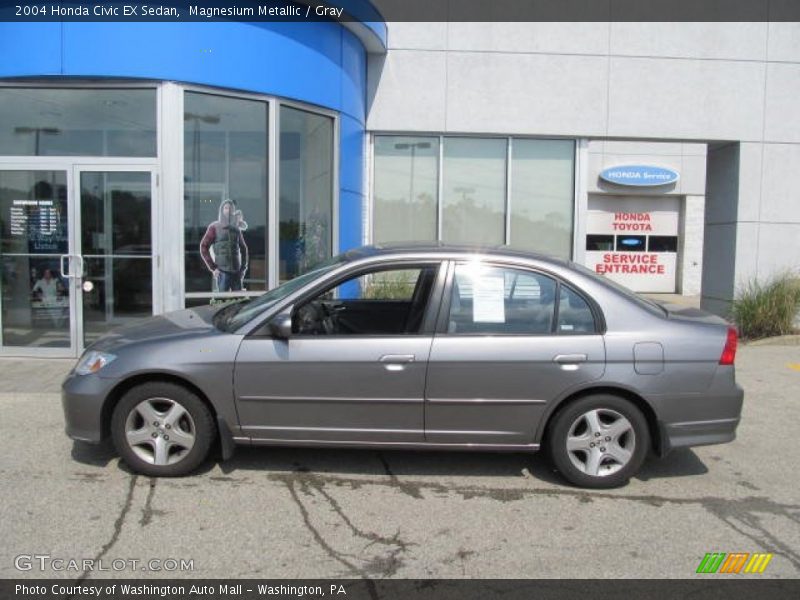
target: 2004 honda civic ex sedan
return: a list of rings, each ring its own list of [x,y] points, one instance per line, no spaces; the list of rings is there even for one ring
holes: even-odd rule
[[[574,485],[599,488],[621,485],[637,472],[650,449],[663,456],[672,448],[733,441],[744,397],[733,376],[737,334],[722,319],[695,309],[656,305],[574,263],[503,249],[411,246],[367,247],[350,251],[254,299],[160,315],[113,331],[88,348],[62,386],[67,435],[77,440],[99,442],[110,434],[120,455],[135,471],[156,477],[189,474],[203,462],[217,439],[227,459],[235,444],[525,451],[547,448],[557,469]]]

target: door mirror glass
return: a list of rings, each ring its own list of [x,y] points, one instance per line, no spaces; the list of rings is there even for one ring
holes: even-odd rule
[[[292,331],[292,319],[289,313],[282,313],[271,320],[269,324],[269,331],[272,336],[279,339],[287,339],[291,337]]]

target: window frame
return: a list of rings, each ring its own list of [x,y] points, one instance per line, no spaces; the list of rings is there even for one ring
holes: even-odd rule
[[[366,339],[416,337],[432,337],[435,331],[436,321],[440,308],[447,269],[447,261],[441,259],[432,258],[428,259],[402,259],[385,262],[364,264],[340,274],[308,290],[278,311],[276,315],[289,312],[293,318],[297,309],[314,298],[350,280],[372,273],[389,270],[401,270],[405,268],[423,268],[427,266],[434,266],[436,270],[434,281],[423,316],[419,331],[415,333],[385,334],[344,334],[322,335],[302,334],[293,332],[290,339],[316,340],[339,339]],[[256,335],[272,336],[268,331],[269,318],[265,323],[256,329]]]
[[[547,277],[553,280],[555,284],[553,315],[550,331],[545,333],[482,332],[452,333],[448,331],[448,327],[452,297],[452,291],[455,280],[456,267],[469,261],[462,259],[450,260],[447,272],[447,276],[443,287],[435,334],[437,336],[446,336],[455,338],[488,337],[574,337],[582,335],[604,335],[606,329],[603,314],[596,302],[576,285],[555,273],[544,268],[496,260],[482,260],[481,264],[488,267],[521,271],[536,275]],[[566,287],[581,298],[590,309],[594,323],[594,332],[577,333],[558,332],[559,310],[562,286]]]
[[[583,168],[581,154],[582,138],[567,136],[541,136],[521,134],[495,133],[448,133],[432,130],[404,131],[388,129],[368,132],[367,192],[368,196],[365,221],[366,227],[364,242],[370,244],[382,244],[375,238],[376,224],[376,210],[375,187],[376,178],[375,141],[377,137],[407,137],[438,139],[436,215],[436,242],[442,242],[443,235],[444,153],[445,140],[449,138],[492,139],[500,139],[506,142],[505,166],[504,231],[502,245],[513,247],[511,235],[513,180],[512,176],[513,148],[514,140],[561,141],[569,141],[573,143],[572,166],[572,183],[570,209],[571,224],[570,239],[568,256],[558,256],[566,260],[573,260],[585,251],[579,245],[582,224],[579,215],[587,209],[581,202],[580,176]]]
[[[267,242],[266,262],[267,273],[265,290],[230,292],[187,292],[185,282],[185,233],[182,227],[180,234],[181,259],[180,270],[180,308],[185,307],[186,299],[227,300],[243,297],[256,297],[279,285],[279,263],[280,233],[279,229],[280,155],[280,108],[284,106],[333,119],[332,162],[332,172],[331,257],[340,252],[339,212],[340,190],[341,118],[337,111],[320,106],[279,96],[192,83],[179,83],[177,92],[180,98],[175,108],[180,114],[180,133],[173,132],[180,140],[180,155],[176,159],[181,165],[174,164],[170,166],[181,173],[179,185],[180,199],[185,197],[185,187],[183,167],[184,93],[192,92],[229,98],[264,102],[268,104],[267,123]],[[180,201],[180,223],[184,220],[184,205]],[[161,80],[154,85],[164,85]]]

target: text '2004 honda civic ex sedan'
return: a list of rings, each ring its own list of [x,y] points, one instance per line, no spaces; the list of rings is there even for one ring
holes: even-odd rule
[[[120,455],[135,471],[156,477],[189,474],[205,460],[213,443],[220,442],[223,459],[231,456],[234,444],[525,451],[547,448],[557,469],[573,484],[586,487],[621,486],[637,471],[650,450],[662,455],[677,447],[729,442],[734,439],[744,395],[734,378],[736,332],[721,319],[698,310],[653,304],[574,263],[503,249],[409,246],[368,247],[347,252],[256,298],[165,314],[115,330],[88,348],[62,386],[67,435],[77,440],[99,442],[110,434]]]

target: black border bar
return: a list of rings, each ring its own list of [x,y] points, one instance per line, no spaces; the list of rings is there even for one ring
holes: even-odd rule
[[[85,579],[81,581],[65,579],[0,579],[0,597],[4,600],[32,598],[44,600],[82,600],[91,598],[101,600],[197,600],[203,598],[237,600],[333,600],[573,600],[577,598],[590,598],[594,600],[618,600],[626,598],[658,598],[662,600],[740,600],[759,598],[774,600],[795,599],[800,597],[800,580],[752,579],[734,575],[699,575],[693,579],[678,580],[648,579],[614,580],[466,580],[419,580],[405,579],[383,580],[269,580],[237,579],[221,580],[199,579],[120,580],[108,579]],[[138,593],[123,593],[124,586],[136,588]],[[321,588],[322,594],[315,592],[313,588]],[[191,593],[193,587],[201,593]]]
[[[800,22],[800,0],[295,0],[113,0],[0,0],[0,21],[13,22],[66,21],[145,22],[202,22],[224,20],[248,22],[361,21],[412,22],[746,22]],[[340,14],[317,13],[317,7],[334,7],[344,9]],[[282,15],[258,11],[269,7],[293,9]],[[155,14],[149,9],[175,9],[166,14]],[[125,11],[125,6],[138,8],[135,12]],[[95,7],[104,7],[109,10],[97,12]],[[208,15],[213,9],[219,11],[213,16]]]

